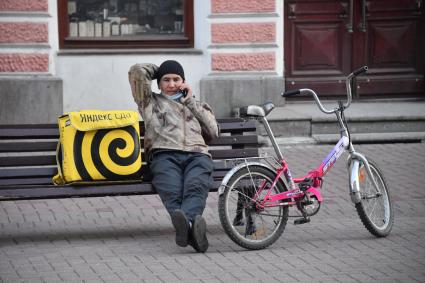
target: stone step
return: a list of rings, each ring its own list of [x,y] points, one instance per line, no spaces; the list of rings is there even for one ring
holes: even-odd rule
[[[418,101],[369,102],[361,102],[353,103],[351,108],[346,111],[346,118],[354,142],[400,142],[404,141],[408,142],[425,140],[425,101],[420,100]],[[277,138],[283,141],[291,143],[332,143],[339,139],[339,125],[336,119],[335,115],[327,115],[321,112],[314,103],[295,103],[286,105],[283,107],[278,107],[271,112],[268,118],[271,127]],[[259,133],[267,143],[266,133],[263,126],[259,125]]]
[[[413,119],[409,118],[402,119],[390,117],[372,117],[368,119],[348,118],[347,120],[350,132],[354,134],[373,133],[382,133],[405,132],[425,132],[425,118],[418,117]],[[338,122],[327,120],[311,120],[311,135],[330,134],[338,133],[339,129]]]
[[[273,119],[275,120],[269,121],[271,127],[276,136],[283,137],[291,137],[296,136],[305,137],[317,135],[334,134],[338,134],[339,130],[339,125],[335,119],[331,120],[310,120],[306,119],[282,120]],[[392,119],[379,119],[375,118],[367,120],[367,119],[358,120],[354,119],[347,119],[350,132],[354,134],[383,133],[423,132],[425,132],[425,117],[422,119],[406,119],[402,120]],[[260,126],[260,135],[266,135],[264,128]]]
[[[353,143],[387,143],[410,142],[425,142],[425,131],[423,132],[401,132],[379,133],[362,133],[352,134],[351,137]],[[312,138],[316,143],[325,144],[332,144],[337,142],[341,137],[337,134],[319,134],[317,135],[313,135]]]
[[[396,132],[392,133],[368,133],[352,134],[351,136],[353,144],[368,143],[404,143],[421,142],[425,142],[425,132]],[[302,137],[298,136],[290,137],[277,137],[276,140],[279,145],[286,145],[284,146],[293,145],[318,144],[336,144],[341,137],[337,134],[321,134],[317,135],[314,135],[310,137]],[[260,136],[260,143],[265,147],[272,147],[271,142],[267,136]]]

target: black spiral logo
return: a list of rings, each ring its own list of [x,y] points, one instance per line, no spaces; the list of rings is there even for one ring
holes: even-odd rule
[[[84,139],[88,137],[89,132],[77,131],[74,138],[73,149],[75,166],[82,180],[94,180],[88,169],[88,159],[90,158],[95,167],[100,174],[108,180],[116,180],[136,178],[140,178],[140,166],[136,172],[129,167],[140,159],[140,143],[139,136],[134,126],[128,126],[117,129],[103,129],[96,131],[91,142],[90,149],[90,156],[83,156],[82,146]],[[134,147],[131,153],[125,157],[118,154],[118,150],[124,150],[128,147]],[[100,151],[102,140],[104,143],[105,136],[109,136],[107,147],[107,152],[102,152]],[[126,136],[119,136],[120,131],[124,131]],[[120,168],[119,173],[115,168]],[[103,162],[108,159],[111,162]],[[111,134],[113,138],[111,140]]]

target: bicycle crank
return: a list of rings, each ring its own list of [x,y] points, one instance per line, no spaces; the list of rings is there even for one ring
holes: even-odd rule
[[[304,218],[295,219],[294,221],[294,225],[299,225],[303,224],[308,223],[311,221],[310,218],[311,217],[305,217],[307,218],[302,217]]]

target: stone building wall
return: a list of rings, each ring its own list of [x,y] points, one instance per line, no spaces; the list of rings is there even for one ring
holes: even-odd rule
[[[54,122],[62,111],[62,81],[52,75],[54,69],[51,37],[49,28],[52,23],[52,15],[49,9],[48,0],[1,0],[0,5],[0,124],[38,122]]]

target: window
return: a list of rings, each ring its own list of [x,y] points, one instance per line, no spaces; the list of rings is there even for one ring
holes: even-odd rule
[[[58,4],[59,22],[59,32],[60,48],[164,48],[193,47],[193,0],[59,0]]]

